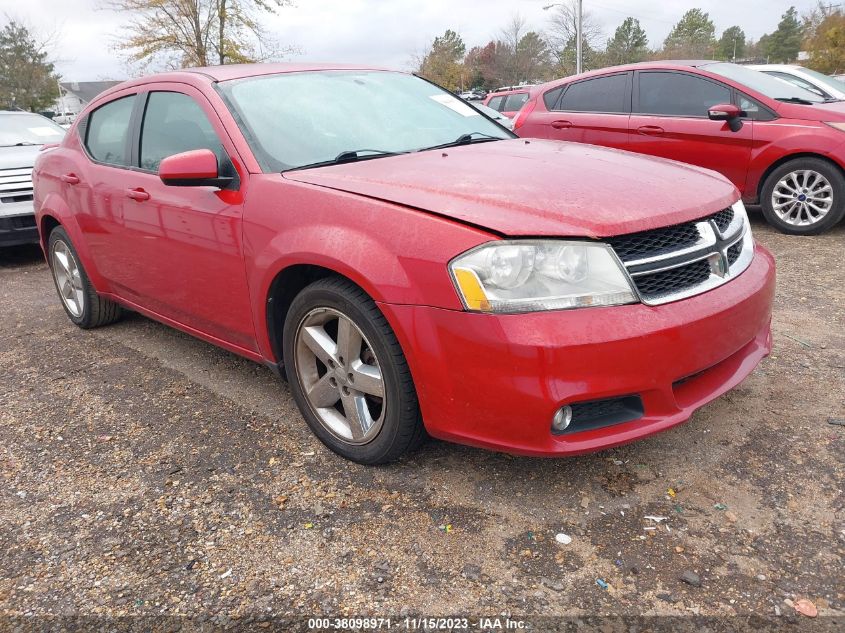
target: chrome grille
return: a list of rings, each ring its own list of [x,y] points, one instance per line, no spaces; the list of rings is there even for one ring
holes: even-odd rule
[[[27,166],[26,168],[6,169],[0,170],[0,204],[26,201],[33,199],[32,168]]]
[[[704,292],[725,283],[746,269],[753,258],[753,242],[745,210],[741,203],[696,221],[613,238],[609,241],[627,270],[642,302],[651,305],[658,305]]]

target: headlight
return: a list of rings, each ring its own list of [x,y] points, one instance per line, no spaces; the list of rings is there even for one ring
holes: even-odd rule
[[[826,124],[837,129],[841,131],[845,131],[845,122],[826,122]]]
[[[457,257],[449,265],[456,286],[466,309],[480,312],[513,313],[633,303],[637,301],[624,270],[609,245],[576,241],[557,241],[521,240],[493,242],[480,246]]]

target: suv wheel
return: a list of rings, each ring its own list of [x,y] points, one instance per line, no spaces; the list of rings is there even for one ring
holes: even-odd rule
[[[373,301],[360,288],[343,279],[331,277],[319,280],[306,287],[294,300],[286,317],[283,334],[284,365],[294,397],[310,428],[327,447],[342,456],[360,463],[375,464],[393,461],[420,443],[425,436],[413,381],[401,347],[383,315]]]
[[[837,167],[821,159],[809,158],[800,158],[786,163],[772,172],[766,181],[762,192],[761,201],[764,215],[768,222],[784,233],[798,235],[811,235],[820,233],[830,228],[839,222],[845,214],[845,178]]]
[[[51,269],[54,282],[65,311],[72,322],[81,328],[87,329],[109,324],[119,319],[122,313],[120,305],[99,296],[91,283],[65,230],[61,227],[56,227],[50,234],[48,241],[48,263]]]

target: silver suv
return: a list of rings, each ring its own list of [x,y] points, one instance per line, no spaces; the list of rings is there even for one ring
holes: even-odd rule
[[[43,145],[61,142],[66,130],[41,115],[26,112],[12,111],[0,111],[0,247],[37,242],[38,238],[33,209],[32,167]]]

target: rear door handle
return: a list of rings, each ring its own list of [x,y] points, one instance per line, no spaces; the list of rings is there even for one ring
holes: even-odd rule
[[[140,187],[135,189],[128,189],[126,192],[127,197],[137,201],[145,201],[150,199],[150,194]]]
[[[72,173],[68,173],[60,176],[60,180],[65,183],[72,185],[79,184],[80,180],[79,177]]]
[[[551,127],[555,129],[567,129],[572,127],[572,122],[565,120],[556,120],[551,123]]]
[[[664,134],[665,130],[659,126],[648,125],[642,126],[637,129],[638,133],[643,135],[656,136]]]

